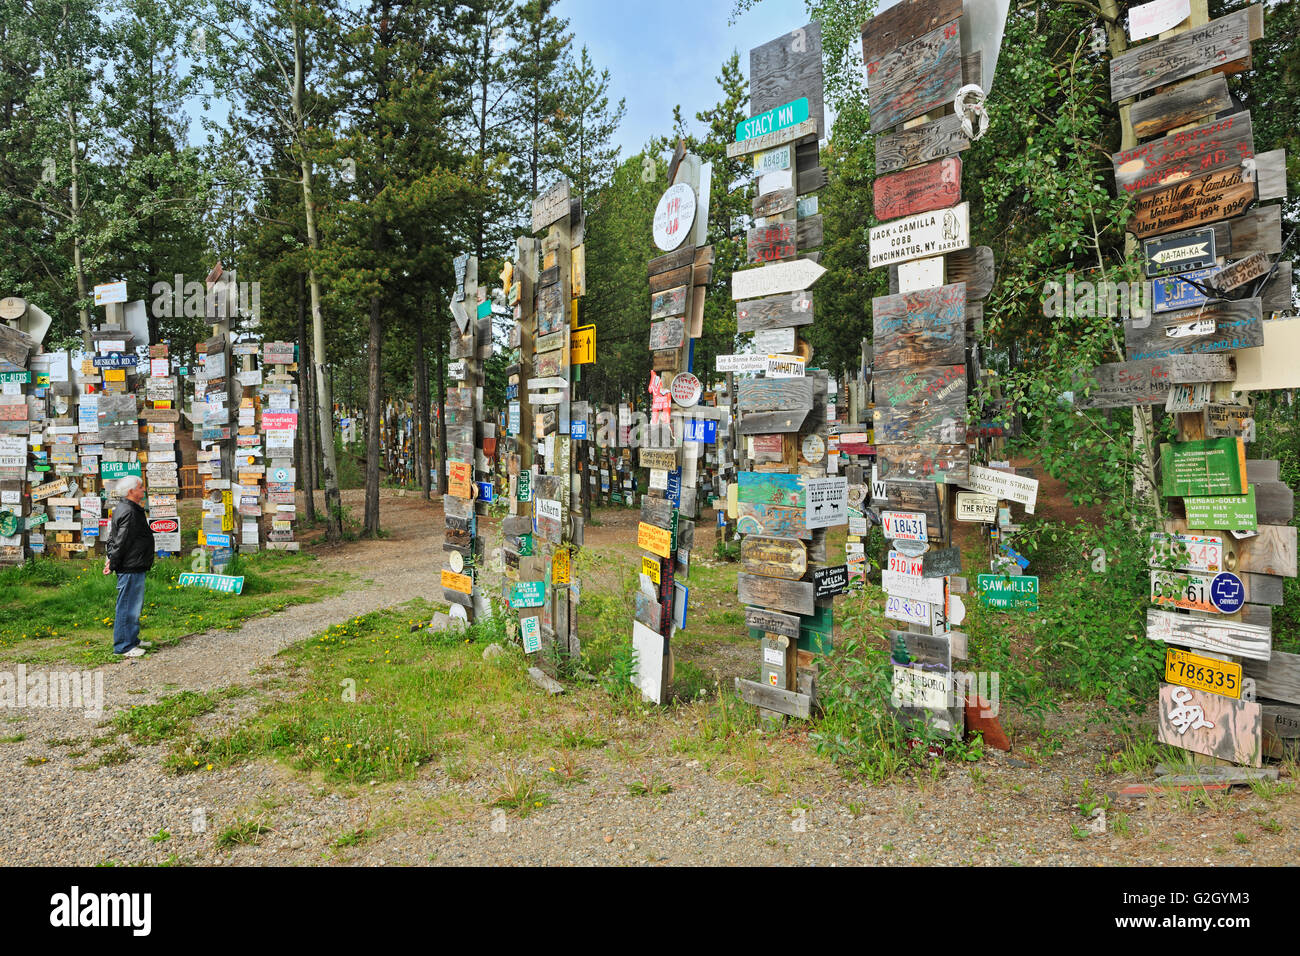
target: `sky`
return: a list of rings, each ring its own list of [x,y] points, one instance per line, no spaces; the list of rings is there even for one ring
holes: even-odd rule
[[[671,132],[673,106],[681,104],[690,130],[700,132],[695,113],[716,103],[721,95],[715,79],[733,50],[739,52],[742,72],[748,76],[748,50],[809,22],[804,0],[763,0],[732,25],[728,23],[734,0],[561,0],[554,13],[569,19],[576,50],[586,43],[597,66],[610,70],[610,102],[625,98],[627,113],[615,139],[625,157],[638,153],[650,138]]]

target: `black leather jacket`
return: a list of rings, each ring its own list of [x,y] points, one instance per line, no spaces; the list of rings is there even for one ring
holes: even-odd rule
[[[114,510],[107,540],[107,554],[111,571],[118,573],[146,572],[152,567],[155,559],[155,544],[146,513],[141,506],[127,499],[123,499]]]

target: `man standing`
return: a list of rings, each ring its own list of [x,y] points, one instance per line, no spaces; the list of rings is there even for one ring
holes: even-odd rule
[[[107,543],[107,553],[103,570],[104,575],[117,572],[117,598],[114,622],[114,652],[125,657],[141,657],[152,643],[139,641],[140,616],[143,606],[146,574],[154,563],[155,549],[153,534],[141,503],[144,496],[143,480],[138,476],[127,476],[118,483],[117,492],[124,497],[113,512]]]

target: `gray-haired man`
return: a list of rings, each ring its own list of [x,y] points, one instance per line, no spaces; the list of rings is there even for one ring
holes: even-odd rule
[[[114,625],[114,653],[128,657],[141,657],[152,643],[139,641],[140,618],[144,599],[145,577],[155,561],[155,548],[153,534],[141,503],[144,496],[143,482],[139,476],[129,476],[118,482],[117,491],[124,498],[114,510],[107,540],[107,554],[103,569],[103,575],[117,572],[117,598]]]

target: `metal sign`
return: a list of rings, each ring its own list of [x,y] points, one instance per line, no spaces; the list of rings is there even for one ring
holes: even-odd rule
[[[652,228],[655,245],[662,251],[670,252],[678,248],[689,234],[694,223],[697,206],[694,190],[687,183],[678,183],[669,187],[660,198],[655,211]]]

